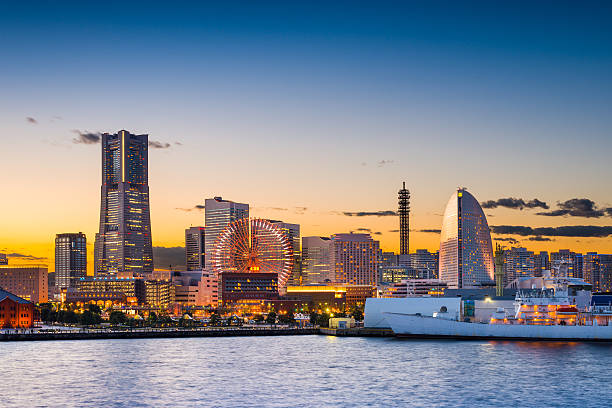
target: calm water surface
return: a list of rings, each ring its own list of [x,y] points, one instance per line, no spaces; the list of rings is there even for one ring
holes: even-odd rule
[[[0,343],[0,406],[5,407],[241,407],[398,406],[500,406],[516,407],[539,406],[612,406],[612,346],[595,344],[425,341],[361,338],[340,338],[321,336],[293,336],[289,337],[259,337],[111,340]]]

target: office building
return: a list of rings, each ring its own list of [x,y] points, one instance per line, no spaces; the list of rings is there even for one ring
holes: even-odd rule
[[[544,276],[544,271],[550,271],[551,269],[549,255],[547,251],[542,251],[538,254],[534,254],[534,277],[540,277]]]
[[[386,265],[382,266],[379,266],[379,279],[378,283],[385,285],[385,284],[389,284],[398,283],[405,280],[410,279],[418,279],[422,277],[417,270],[411,267],[404,266],[390,265]]]
[[[410,260],[410,267],[418,272],[420,279],[438,279],[439,257],[439,252],[430,252],[425,249],[417,249],[415,253],[410,254],[409,258]]]
[[[583,279],[592,285],[594,292],[612,292],[612,255],[606,254],[599,254],[592,252],[590,252],[583,256]]]
[[[157,307],[163,309],[168,308],[175,300],[175,287],[171,281],[167,280],[144,280],[145,299],[145,303],[150,306]]]
[[[77,286],[78,292],[85,292],[99,297],[117,293],[125,295],[127,303],[138,304],[144,304],[146,300],[145,280],[141,278],[126,278],[104,277],[86,277],[79,280]]]
[[[9,292],[15,295],[33,303],[43,303],[48,301],[48,270],[46,265],[5,265],[0,267],[0,287]]]
[[[369,234],[351,234],[335,234],[331,236],[332,246],[331,251],[332,263],[334,270],[334,282],[355,285],[376,285],[378,277],[378,259],[380,251],[378,241],[373,240]]]
[[[205,228],[196,226],[197,227],[191,227],[185,230],[185,241],[186,263],[187,270],[202,270],[205,265]]]
[[[560,263],[567,263],[567,272],[565,272],[565,267],[563,268],[564,272],[562,273],[567,273],[567,277],[582,278],[583,262],[583,255],[579,253],[576,253],[567,249],[563,249],[556,252],[550,253],[550,268],[553,272],[554,275],[554,269],[559,270]]]
[[[75,288],[79,279],[86,276],[87,272],[87,246],[85,233],[69,233],[57,234],[55,240],[55,285],[60,289],[65,289],[70,287]]]
[[[237,220],[249,217],[249,205],[225,200],[219,197],[205,200],[205,269],[211,269],[211,262],[213,249],[219,235],[224,231],[227,226]]]
[[[481,286],[494,284],[494,266],[492,245],[489,227],[484,213],[478,201],[466,189],[458,189],[450,198],[446,207],[443,219],[439,256],[439,276],[442,281],[446,282],[449,288],[476,288]]]
[[[329,237],[310,236],[310,237],[302,237],[302,285],[321,284],[327,282],[332,282],[335,278],[335,273],[332,264],[331,254],[332,242]]]
[[[257,301],[262,300],[277,299],[279,295],[278,282],[278,275],[273,273],[258,273],[256,272],[246,273],[225,272],[220,274],[219,281],[219,290],[223,306],[237,303],[243,301]]]
[[[94,271],[97,276],[115,276],[121,272],[136,274],[150,273],[153,269],[153,264],[148,177],[148,135],[135,135],[122,130],[115,134],[103,134],[101,139],[102,157],[102,181],[99,231],[96,235],[94,251]]]
[[[293,265],[291,274],[286,285],[300,285],[302,281],[301,270],[301,261],[300,238],[300,225],[298,224],[287,223],[276,220],[268,220],[271,224],[275,225],[284,233],[288,240],[293,254]]]
[[[531,277],[535,276],[535,257],[533,252],[529,251],[525,248],[519,247],[515,247],[504,251],[504,286],[513,281],[519,278],[526,277]]]

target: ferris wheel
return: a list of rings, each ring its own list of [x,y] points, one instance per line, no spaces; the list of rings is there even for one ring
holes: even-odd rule
[[[211,255],[211,264],[214,271],[218,273],[228,272],[245,273],[273,273],[278,275],[278,288],[284,288],[291,274],[293,266],[293,252],[290,240],[285,232],[276,225],[266,220],[243,218],[230,223],[218,237]]]

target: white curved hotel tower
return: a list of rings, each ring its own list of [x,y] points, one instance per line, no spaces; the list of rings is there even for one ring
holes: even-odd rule
[[[442,281],[446,282],[449,288],[474,288],[479,287],[483,284],[492,284],[494,280],[494,259],[490,232],[485,215],[478,201],[468,192],[464,189],[459,189],[450,198],[446,207],[442,225],[439,257],[439,276]]]

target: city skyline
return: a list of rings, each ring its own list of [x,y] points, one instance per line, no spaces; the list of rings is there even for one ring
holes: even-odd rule
[[[300,224],[302,236],[325,236],[352,231],[372,233],[384,251],[399,251],[398,217],[384,215],[397,210],[396,193],[404,180],[411,194],[411,251],[421,248],[437,251],[444,207],[448,194],[463,185],[482,202],[495,241],[524,246],[532,250],[612,253],[612,197],[609,192],[610,117],[604,113],[610,101],[610,31],[603,14],[558,3],[553,11],[544,5],[533,6],[529,15],[520,14],[520,7],[504,6],[504,13],[483,6],[478,17],[451,5],[448,15],[433,8],[385,5],[375,13],[365,6],[347,10],[330,5],[322,19],[314,10],[295,5],[276,8],[269,14],[258,8],[194,8],[187,19],[183,9],[164,14],[154,6],[147,10],[147,24],[133,17],[141,11],[131,7],[69,10],[67,6],[29,10],[12,4],[0,18],[5,57],[0,79],[6,97],[0,101],[0,131],[14,137],[5,146],[0,168],[7,176],[3,182],[10,199],[0,202],[3,218],[0,251],[15,255],[10,262],[54,265],[54,235],[82,231],[88,236],[88,259],[93,260],[93,244],[99,216],[100,134],[121,129],[150,134],[151,221],[154,247],[183,247],[184,229],[204,224],[203,200],[216,196],[251,204],[251,216]],[[107,33],[128,34],[129,41],[119,47]],[[57,12],[65,16],[65,25],[47,18]],[[99,55],[118,63],[100,65]],[[137,59],[155,64],[132,64]],[[105,21],[111,10],[116,17]]]

